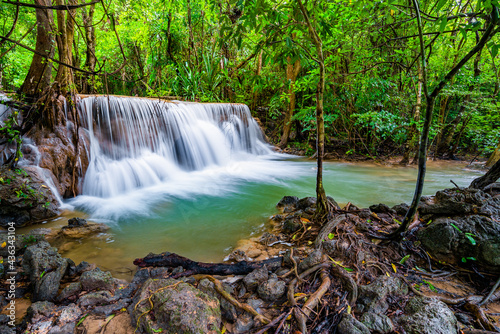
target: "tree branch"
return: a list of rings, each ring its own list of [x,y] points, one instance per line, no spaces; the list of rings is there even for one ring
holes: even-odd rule
[[[87,3],[75,5],[62,5],[48,6],[44,6],[19,2],[4,0],[3,3],[19,6],[34,8],[39,9],[44,9],[65,10],[70,10],[79,8],[94,4],[96,4],[102,1],[103,0],[97,0]]]

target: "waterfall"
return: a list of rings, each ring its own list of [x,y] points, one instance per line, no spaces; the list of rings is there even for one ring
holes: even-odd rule
[[[208,104],[177,102],[168,102],[154,99],[111,96],[83,96],[78,103],[81,124],[88,132],[90,143],[88,148],[89,164],[83,183],[82,191],[83,195],[108,198],[116,196],[137,188],[143,188],[174,179],[178,173],[201,170],[214,166],[225,166],[233,161],[244,160],[259,155],[266,155],[272,152],[270,146],[265,141],[258,125],[251,115],[247,106],[238,104]]]

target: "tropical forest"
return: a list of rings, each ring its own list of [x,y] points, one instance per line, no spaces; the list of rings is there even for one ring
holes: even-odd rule
[[[0,334],[250,333],[255,334],[485,334],[500,333],[500,181],[500,2],[496,0],[143,0],[0,0]]]

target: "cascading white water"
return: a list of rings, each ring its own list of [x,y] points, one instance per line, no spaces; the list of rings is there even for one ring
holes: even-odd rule
[[[89,154],[90,159],[82,189],[83,195],[102,197],[113,197],[136,188],[148,187],[173,179],[179,172],[201,170],[210,166],[224,166],[233,161],[244,160],[249,156],[268,154],[272,152],[269,145],[265,142],[260,129],[246,105],[224,104],[207,104],[159,101],[151,99],[109,96],[91,96],[80,99],[78,106],[83,127],[88,129],[90,141]]]

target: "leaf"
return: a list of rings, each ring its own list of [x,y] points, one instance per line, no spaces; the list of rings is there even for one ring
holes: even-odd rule
[[[311,223],[310,220],[309,220],[305,218],[301,217],[300,220],[305,223]]]
[[[397,269],[395,264],[393,263],[391,263],[391,265],[395,273],[397,273]]]
[[[81,319],[80,317],[80,320],[77,322],[76,327],[77,327],[82,323],[89,314],[84,315]]]
[[[466,233],[465,235],[467,239],[471,242],[471,244],[475,246],[477,243],[475,239],[474,239],[470,233]]]
[[[438,11],[449,1],[447,0],[440,0],[438,3],[436,10]]]
[[[6,244],[5,240],[1,245],[2,248],[5,248],[7,244]]]
[[[498,52],[500,45],[496,44],[494,45],[492,45],[491,50],[491,54],[492,58],[495,58],[498,53]]]
[[[455,224],[451,223],[450,224],[450,225],[460,232],[462,232]]]
[[[333,233],[329,233],[328,236],[328,237],[331,241],[335,236],[335,234]]]
[[[447,17],[445,16],[444,16],[441,21],[439,29],[439,32],[442,33],[445,31],[447,23],[448,23]]]
[[[411,255],[409,254],[405,256],[398,262],[403,265],[410,257]]]

